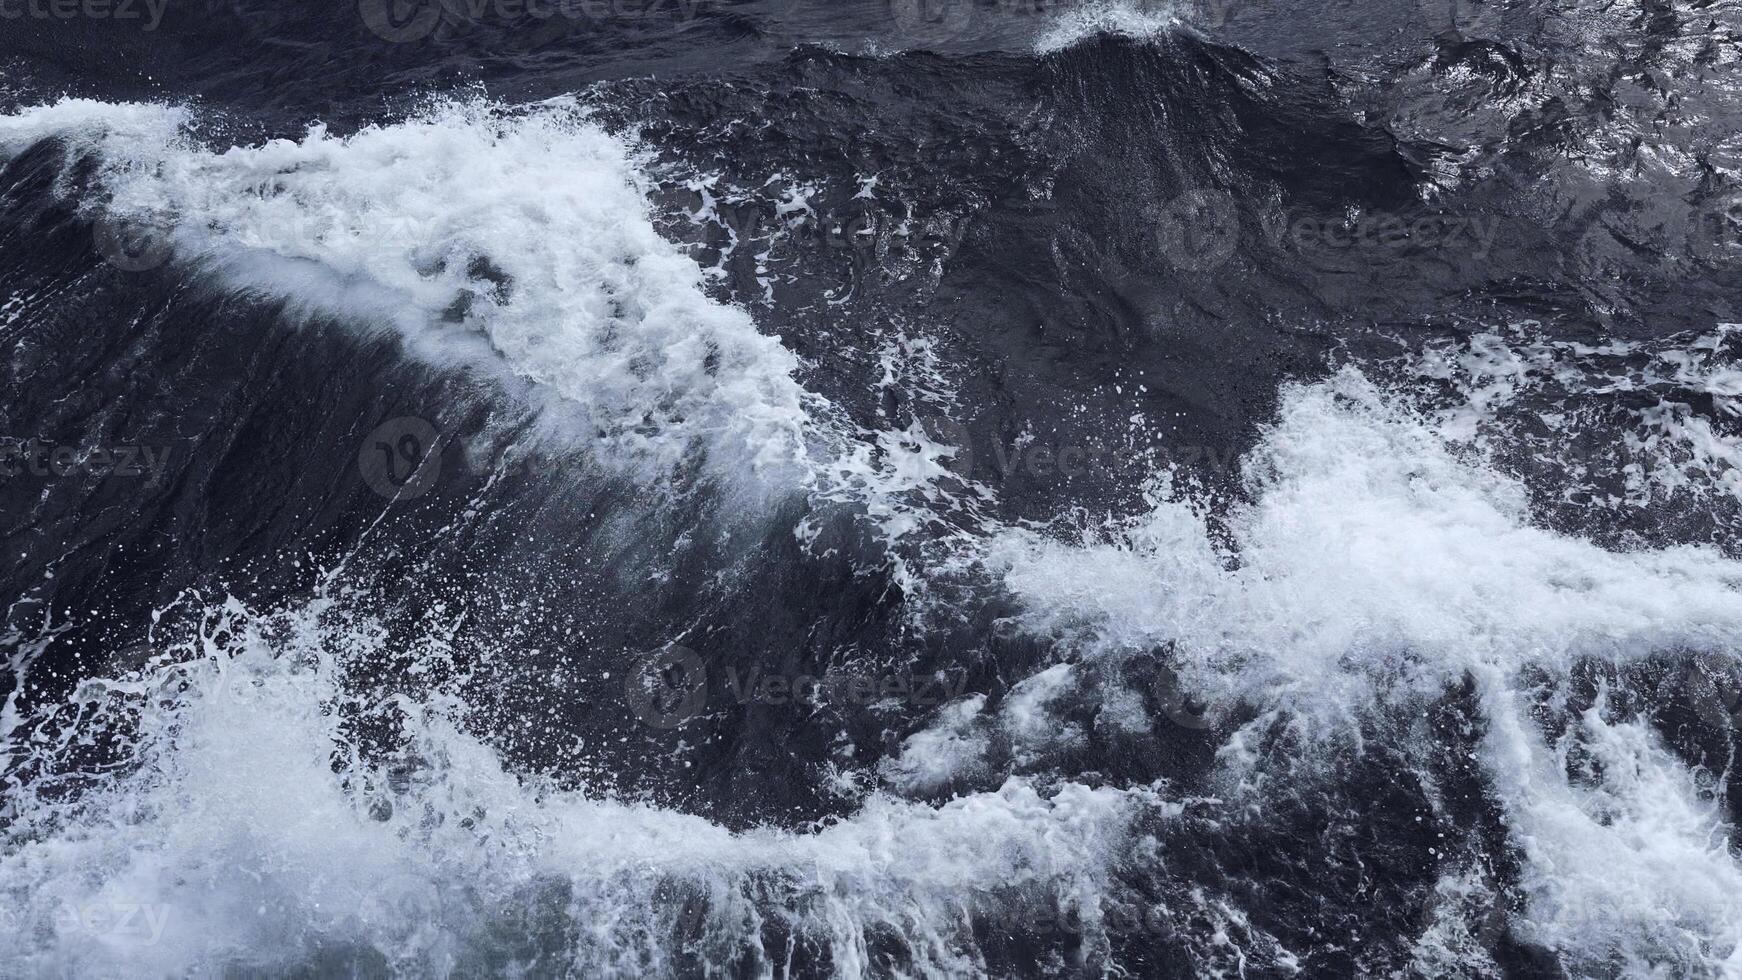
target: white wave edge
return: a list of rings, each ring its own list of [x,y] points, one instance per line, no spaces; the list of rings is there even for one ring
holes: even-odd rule
[[[181,107],[67,99],[0,117],[0,153],[13,154],[53,137],[97,156],[107,203],[80,202],[97,217],[162,227],[174,243],[176,259],[219,276],[229,287],[282,299],[294,309],[398,330],[412,353],[438,365],[490,371],[499,365],[577,413],[579,430],[631,471],[646,476],[667,472],[699,445],[708,449],[709,464],[729,479],[789,488],[806,478],[812,398],[796,380],[797,359],[774,338],[759,333],[748,312],[708,299],[698,265],[655,231],[647,211],[645,180],[629,146],[591,121],[583,107],[566,98],[516,110],[481,101],[437,103],[415,117],[338,137],[316,124],[302,138],[218,149],[200,143],[198,116]]]

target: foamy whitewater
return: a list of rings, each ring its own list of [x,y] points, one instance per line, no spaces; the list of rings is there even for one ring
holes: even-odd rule
[[[852,818],[813,831],[730,833],[693,816],[546,787],[506,771],[485,740],[466,730],[467,705],[442,690],[397,706],[415,772],[397,776],[358,758],[340,774],[330,760],[348,744],[330,704],[348,697],[346,673],[375,652],[380,630],[333,594],[272,614],[214,602],[198,638],[162,649],[148,672],[87,685],[55,714],[69,739],[22,749],[52,759],[99,732],[126,732],[130,764],[107,781],[64,801],[44,782],[17,800],[2,877],[10,894],[6,954],[17,972],[180,972],[237,960],[272,970],[306,962],[314,943],[370,946],[398,971],[428,975],[551,961],[589,975],[668,970],[670,916],[690,914],[699,952],[713,962],[746,955],[765,916],[828,944],[841,976],[865,976],[868,936],[891,930],[914,952],[915,975],[954,976],[979,969],[964,923],[988,903],[1041,899],[1090,908],[1124,901],[1111,873],[1161,846],[1155,831],[1185,805],[1161,787],[1037,786],[1025,777],[939,805],[902,800],[931,770],[967,768],[993,728],[1040,757],[1071,735],[1047,716],[1047,703],[1105,658],[1173,639],[1188,686],[1224,707],[1241,700],[1259,710],[1221,753],[1231,806],[1262,791],[1263,766],[1240,746],[1280,717],[1308,744],[1346,741],[1378,704],[1425,700],[1468,671],[1490,726],[1482,756],[1527,859],[1530,936],[1596,965],[1618,950],[1641,976],[1668,965],[1678,975],[1721,974],[1742,965],[1742,878],[1721,812],[1645,725],[1589,709],[1578,733],[1604,766],[1593,785],[1569,784],[1562,745],[1547,744],[1524,713],[1523,671],[1566,672],[1579,657],[1619,662],[1685,649],[1727,655],[1742,639],[1742,564],[1699,546],[1619,554],[1532,526],[1520,488],[1351,371],[1291,390],[1260,448],[1244,460],[1255,498],[1235,516],[1232,547],[1214,545],[1189,500],[1165,500],[1132,525],[1076,543],[1009,530],[992,539],[986,560],[1026,607],[1026,629],[1067,634],[1084,659],[1043,670],[989,719],[973,697],[941,711],[937,730],[909,740],[887,792],[870,796]],[[1432,930],[1422,938],[1424,962],[1486,956],[1470,939]],[[94,942],[77,909],[140,908]],[[445,656],[435,622],[422,656]]]
[[[806,826],[735,829],[679,808],[517,769],[497,742],[449,610],[434,603],[408,632],[383,612],[399,599],[334,563],[303,593],[272,604],[194,592],[157,611],[148,640],[60,703],[25,706],[16,690],[0,714],[0,772],[6,773],[0,864],[0,976],[330,975],[358,968],[392,976],[778,976],[808,946],[840,977],[990,975],[998,922],[1067,921],[1082,941],[1050,973],[1121,975],[1117,918],[1135,909],[1204,928],[1179,940],[1198,976],[1286,975],[1301,955],[1251,923],[1235,887],[1167,879],[1195,827],[1253,819],[1385,745],[1427,782],[1447,744],[1422,719],[1461,689],[1476,711],[1475,759],[1518,862],[1522,908],[1500,908],[1495,870],[1454,850],[1431,917],[1406,941],[1422,976],[1494,976],[1498,920],[1584,976],[1742,977],[1742,878],[1720,774],[1685,762],[1620,687],[1629,668],[1697,657],[1716,674],[1742,665],[1742,561],[1725,552],[1742,451],[1688,403],[1697,395],[1735,417],[1742,380],[1734,352],[1739,329],[1597,348],[1541,339],[1532,325],[1496,325],[1387,360],[1347,357],[1318,380],[1287,382],[1239,468],[1243,498],[1224,509],[1183,473],[1150,471],[1140,512],[1113,516],[1084,507],[1047,522],[997,519],[998,488],[951,469],[962,450],[920,424],[979,365],[896,367],[932,353],[926,342],[892,329],[868,387],[905,406],[880,428],[846,424],[798,357],[743,309],[711,296],[698,262],[656,232],[647,160],[576,101],[444,103],[398,122],[230,147],[186,108],[69,99],[0,117],[0,154],[58,141],[68,158],[57,189],[95,220],[149,225],[173,243],[173,275],[368,334],[388,329],[428,367],[491,379],[497,396],[547,416],[540,437],[658,493],[699,456],[722,492],[806,503],[793,546],[826,552],[821,526],[844,508],[883,549],[890,592],[922,626],[937,610],[936,581],[969,582],[1008,606],[997,622],[1049,651],[999,696],[963,691],[871,767],[843,762],[851,812]],[[1216,731],[1209,796],[1067,768],[1095,732],[1150,733],[1167,724]],[[1520,473],[1519,459],[1554,460],[1583,433],[1582,399],[1632,394],[1625,459],[1575,459],[1543,481]],[[1147,38],[1172,17],[1111,5],[1075,13],[1039,44],[1046,53],[1107,32]],[[1127,668],[1161,649],[1203,723],[1156,716]],[[1572,500],[1637,524],[1600,541],[1549,519]],[[28,680],[62,623],[4,637],[12,672]],[[1707,540],[1676,539],[1673,514],[1716,514]],[[380,683],[374,665],[409,656],[413,686]],[[1591,676],[1598,691],[1587,707],[1569,692]],[[1548,704],[1572,717],[1551,735]]]
[[[531,381],[539,396],[580,414],[574,427],[594,433],[596,448],[638,471],[667,472],[698,445],[736,477],[792,480],[803,459],[805,412],[794,357],[739,310],[708,300],[696,264],[656,234],[647,216],[644,185],[626,144],[593,124],[571,99],[511,111],[481,101],[437,104],[418,117],[336,139],[317,125],[302,139],[217,149],[200,144],[197,118],[184,108],[145,104],[113,105],[70,99],[0,118],[0,148],[12,154],[52,136],[99,160],[98,182],[108,201],[82,200],[109,221],[128,223],[169,240],[178,260],[219,276],[233,288],[280,298],[296,311],[400,329],[411,351],[441,365],[465,364]],[[495,360],[471,349],[482,338]]]
[[[1180,22],[1180,7],[1173,3],[1158,3],[1141,0],[1103,0],[1067,5],[1052,21],[1036,40],[1035,47],[1038,52],[1047,53],[1064,49],[1080,41],[1102,34],[1116,34],[1139,39],[1151,38],[1176,27]]]
[[[41,800],[20,815],[3,875],[16,914],[7,918],[9,967],[24,973],[181,973],[236,961],[272,971],[308,964],[314,946],[365,947],[408,976],[553,965],[587,975],[631,975],[676,969],[665,937],[684,928],[711,962],[783,954],[756,948],[756,922],[771,915],[833,949],[842,975],[860,975],[869,933],[892,929],[910,944],[922,973],[945,976],[973,968],[960,940],[963,890],[993,894],[1019,883],[1068,902],[1092,902],[1104,894],[1107,871],[1132,844],[1134,817],[1168,810],[1155,791],[1065,787],[1044,796],[1023,780],[935,808],[878,796],[852,819],[805,835],[770,831],[735,835],[684,814],[549,789],[506,773],[489,746],[463,730],[466,706],[434,691],[426,702],[399,704],[409,757],[421,760],[409,777],[366,765],[336,776],[332,751],[347,742],[330,704],[345,695],[345,671],[375,652],[372,624],[341,615],[325,597],[278,616],[256,615],[233,601],[214,605],[197,642],[168,652],[161,667],[121,683],[91,683],[64,709],[88,732],[136,718],[130,774],[68,806]],[[78,922],[80,910],[112,910],[132,902],[141,914],[121,927]],[[174,908],[174,916],[154,925],[150,916]]]

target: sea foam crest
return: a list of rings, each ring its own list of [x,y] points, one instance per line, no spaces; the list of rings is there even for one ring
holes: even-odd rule
[[[806,455],[807,396],[794,377],[798,361],[776,339],[760,334],[747,312],[708,299],[697,264],[654,231],[632,147],[594,123],[571,99],[512,109],[481,101],[440,103],[412,118],[339,136],[316,124],[300,138],[229,147],[207,146],[198,139],[199,118],[182,107],[67,100],[0,118],[0,152],[13,153],[54,137],[99,160],[102,200],[81,201],[97,218],[145,227],[172,240],[175,254],[232,287],[270,296],[306,313],[398,328],[411,352],[439,364],[503,371],[578,418],[579,430],[601,451],[647,473],[666,471],[700,449],[716,472],[777,482],[794,480]]]
[[[1089,38],[1105,34],[1119,35],[1140,40],[1151,39],[1175,28],[1181,22],[1178,7],[1173,3],[1158,3],[1141,0],[1098,0],[1071,6],[1056,18],[1035,43],[1036,53],[1047,54],[1062,50]]]
[[[1286,387],[1276,420],[1243,463],[1251,499],[1226,516],[1227,535],[1212,534],[1205,513],[1189,500],[1158,493],[1149,512],[1068,538],[1015,528],[994,537],[986,556],[1026,609],[1020,620],[1032,631],[1060,640],[1084,660],[1049,668],[1051,690],[1101,661],[1166,647],[1186,687],[1215,706],[1244,702],[1259,715],[1225,740],[1221,752],[1230,797],[1267,785],[1254,747],[1275,724],[1287,725],[1299,745],[1360,746],[1361,721],[1377,707],[1428,703],[1470,677],[1489,725],[1481,754],[1505,818],[1526,857],[1526,911],[1510,928],[1586,967],[1619,963],[1630,977],[1668,966],[1680,975],[1728,975],[1742,959],[1735,890],[1742,879],[1723,808],[1643,719],[1595,707],[1578,716],[1570,734],[1552,743],[1528,716],[1529,688],[1589,662],[1623,664],[1695,651],[1733,663],[1742,643],[1742,563],[1707,545],[1611,550],[1538,524],[1527,489],[1464,440],[1477,428],[1460,412],[1421,412],[1350,367],[1323,382]],[[939,731],[909,740],[912,749],[948,740],[954,770],[973,766],[959,716],[946,716]],[[1423,956],[1453,956],[1458,934],[1482,926],[1438,921],[1423,938]],[[1041,706],[1024,728],[1062,731]],[[1581,780],[1569,776],[1568,754],[1595,760]],[[890,764],[895,772],[922,772],[916,761]],[[1441,753],[1439,741],[1427,740],[1415,751]],[[1727,488],[1724,472],[1701,476]]]
[[[7,786],[7,823],[0,855],[0,971],[10,975],[177,974],[247,968],[275,973],[332,970],[345,963],[407,976],[475,975],[537,968],[613,977],[682,973],[683,957],[772,968],[792,951],[763,945],[772,934],[821,950],[835,976],[874,974],[873,947],[896,941],[917,976],[983,973],[971,917],[1007,914],[1018,900],[1077,910],[1085,943],[1106,949],[1097,918],[1116,893],[1112,878],[1143,838],[1140,819],[1178,813],[1154,787],[1038,786],[1022,779],[936,805],[873,794],[855,814],[804,833],[770,828],[734,833],[703,818],[514,774],[474,728],[457,683],[395,693],[372,688],[356,675],[384,656],[385,625],[324,593],[274,613],[254,610],[233,599],[196,603],[197,627],[153,642],[160,651],[141,672],[87,682],[65,703],[45,708],[27,727],[42,736],[20,745],[37,780]],[[363,748],[349,722],[360,714],[390,718],[400,751],[386,758]],[[450,654],[439,614],[416,644],[421,661],[438,673]],[[119,754],[97,765],[87,753],[99,743]]]

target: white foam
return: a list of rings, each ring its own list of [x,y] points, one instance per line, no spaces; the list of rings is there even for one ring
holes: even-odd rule
[[[652,475],[669,470],[699,446],[717,472],[791,482],[805,453],[805,394],[793,377],[798,362],[777,340],[760,334],[746,312],[708,300],[697,265],[657,235],[648,216],[644,182],[629,146],[590,121],[582,108],[565,99],[517,110],[479,101],[439,104],[417,117],[339,137],[316,125],[300,139],[211,148],[197,141],[197,116],[176,107],[67,100],[0,118],[0,151],[13,153],[53,136],[99,157],[108,214],[172,226],[178,259],[217,274],[229,285],[286,300],[301,310],[347,320],[390,325],[406,336],[410,351],[439,363],[489,369],[495,360],[578,414],[586,440]]]
[[[1721,323],[1713,333],[1698,337],[1680,336],[1652,342],[1610,342],[1598,347],[1544,338],[1533,324],[1520,324],[1501,331],[1478,333],[1461,342],[1436,344],[1412,365],[1414,375],[1451,385],[1460,399],[1434,412],[1443,435],[1492,452],[1504,448],[1522,451],[1563,474],[1563,498],[1598,508],[1639,511],[1678,497],[1697,507],[1723,497],[1742,499],[1742,445],[1716,430],[1712,420],[1696,412],[1688,393],[1709,397],[1719,418],[1733,418],[1742,412],[1742,375],[1733,346],[1740,326]],[[1655,405],[1632,411],[1618,443],[1608,431],[1597,454],[1574,453],[1570,448],[1592,416],[1612,416],[1615,395],[1655,396]],[[1534,402],[1536,426],[1509,425],[1510,417]],[[1623,495],[1603,491],[1600,482],[1618,470],[1625,476]]]
[[[1634,656],[1675,648],[1712,649],[1742,641],[1742,565],[1702,546],[1618,553],[1532,525],[1524,489],[1480,461],[1458,455],[1427,418],[1414,416],[1351,370],[1324,384],[1291,387],[1283,395],[1280,419],[1245,465],[1254,500],[1229,516],[1234,548],[1218,550],[1189,501],[1163,499],[1137,521],[1102,529],[1100,540],[1068,543],[1027,531],[1006,532],[991,553],[1011,589],[1028,600],[1031,629],[1079,634],[1105,649],[1155,646],[1171,640],[1199,684],[1239,677],[1254,685],[1243,692],[1269,700],[1293,690],[1313,693],[1363,674],[1436,685],[1477,663],[1564,665],[1579,656]]]
[[[1056,717],[1051,707],[1054,701],[1075,687],[1074,669],[1068,664],[1056,664],[1016,684],[1002,707],[1002,723],[1016,747],[1018,760],[1025,763],[1034,760],[1040,752],[1078,747],[1085,741],[1084,733],[1074,725],[1062,722]]]
[[[980,723],[986,699],[984,695],[974,695],[945,707],[931,725],[906,739],[897,755],[883,760],[879,766],[880,774],[897,790],[909,793],[935,792],[955,780],[980,771],[990,742]]]
[[[399,779],[357,757],[338,710],[380,697],[357,689],[347,672],[379,658],[384,629],[321,598],[284,614],[258,615],[233,600],[208,606],[198,639],[171,645],[150,671],[111,682],[92,682],[57,714],[87,739],[103,732],[131,739],[129,765],[109,770],[83,798],[17,794],[0,877],[12,914],[0,917],[0,973],[166,974],[244,963],[274,971],[307,963],[313,943],[372,947],[406,975],[439,975],[494,955],[526,966],[533,952],[586,973],[672,972],[676,933],[689,913],[699,954],[714,964],[757,953],[761,917],[774,916],[828,950],[837,976],[865,976],[872,937],[894,935],[912,955],[915,975],[956,976],[980,968],[967,916],[992,911],[1011,886],[1091,907],[1114,894],[1109,877],[1126,858],[1139,815],[1177,813],[1152,787],[1094,789],[1069,784],[1044,792],[1020,779],[934,807],[874,794],[854,816],[805,833],[767,829],[735,834],[696,816],[556,788],[506,772],[495,752],[466,732],[466,706],[442,690],[399,701],[413,774]],[[418,656],[433,667],[450,655],[437,622]],[[37,743],[32,758],[71,764],[70,748]],[[143,917],[117,928],[115,909],[150,909],[152,929]]]
[[[1091,37],[1106,34],[1118,35],[1144,40],[1155,38],[1175,28],[1181,21],[1174,3],[1157,3],[1144,0],[1103,0],[1072,7],[1058,17],[1036,41],[1035,51],[1045,54],[1062,50]]]
[[[1592,968],[1619,955],[1632,976],[1736,971],[1742,963],[1742,870],[1727,848],[1729,829],[1718,804],[1696,791],[1693,775],[1639,723],[1588,713],[1582,724],[1605,775],[1591,788],[1568,783],[1564,752],[1545,748],[1520,707],[1529,671],[1564,678],[1583,657],[1618,662],[1692,650],[1730,657],[1742,646],[1742,564],[1707,546],[1614,551],[1534,525],[1525,489],[1447,435],[1442,416],[1415,411],[1350,368],[1323,383],[1286,388],[1276,421],[1244,463],[1251,500],[1228,514],[1229,546],[1218,547],[1192,501],[1157,495],[1149,512],[1130,522],[1109,522],[1072,541],[1024,529],[1002,532],[989,547],[989,561],[1027,608],[1021,620],[1029,630],[1061,639],[1078,656],[1116,660],[1169,644],[1186,687],[1219,702],[1243,701],[1260,711],[1249,733],[1284,720],[1303,744],[1360,748],[1360,722],[1376,707],[1428,702],[1467,674],[1477,679],[1492,730],[1484,760],[1526,859],[1530,913],[1524,935]],[[1479,962],[1487,955],[1447,910],[1416,950],[1430,962]],[[1242,731],[1221,749],[1230,793],[1255,791],[1264,781]],[[1014,732],[1045,732],[1048,719],[1031,704],[1007,720]],[[1068,668],[1053,666],[1043,690],[1055,698]]]
[[[1432,918],[1414,944],[1412,966],[1422,976],[1491,976],[1499,972],[1488,947],[1496,936],[1486,934],[1503,927],[1503,920],[1494,909],[1495,897],[1489,884],[1480,874],[1467,870],[1443,874],[1435,886],[1430,903]]]
[[[1730,833],[1719,798],[1701,790],[1693,773],[1667,750],[1643,721],[1614,719],[1603,702],[1585,712],[1565,739],[1549,747],[1530,723],[1522,699],[1497,680],[1488,685],[1491,726],[1484,750],[1509,824],[1525,858],[1526,915],[1515,926],[1526,939],[1566,954],[1574,975],[1597,975],[1621,963],[1625,976],[1742,975],[1742,870],[1729,848]],[[1581,768],[1588,783],[1569,783],[1569,753],[1575,743],[1589,754]]]
[[[1503,416],[1554,379],[1569,390],[1633,392],[1667,384],[1695,387],[1732,415],[1739,383],[1720,336],[1647,353],[1651,372],[1591,384],[1590,362],[1641,354],[1628,344],[1595,349],[1485,335],[1422,360],[1414,376],[1452,383],[1464,401],[1424,412],[1353,370],[1283,391],[1276,420],[1244,463],[1250,500],[1228,514],[1225,545],[1193,501],[1156,490],[1145,513],[1070,535],[980,521],[990,491],[950,472],[957,447],[903,417],[822,468],[822,491],[865,504],[891,541],[921,528],[975,554],[1023,604],[1022,626],[1061,639],[1087,665],[1169,645],[1186,687],[1215,701],[1245,700],[1313,742],[1340,740],[1374,704],[1432,698],[1469,673],[1491,727],[1482,758],[1527,861],[1525,934],[1589,965],[1623,957],[1629,969],[1740,970],[1742,873],[1724,846],[1724,816],[1642,724],[1587,712],[1578,731],[1605,771],[1588,785],[1567,781],[1563,746],[1545,746],[1520,707],[1523,671],[1564,674],[1575,661],[1742,649],[1742,564],[1706,546],[1611,551],[1536,524],[1526,489],[1489,459]],[[566,954],[597,971],[664,966],[674,879],[709,895],[704,945],[712,959],[756,948],[755,917],[776,910],[828,945],[845,975],[863,969],[870,934],[893,930],[930,973],[975,969],[963,917],[988,892],[1017,879],[1077,895],[1103,895],[1137,812],[1169,809],[1151,788],[1041,791],[1019,779],[937,808],[874,794],[855,817],[812,833],[731,833],[697,818],[522,781],[465,728],[466,705],[444,691],[406,707],[423,774],[411,789],[383,794],[387,774],[354,764],[349,782],[332,772],[331,747],[349,744],[325,705],[347,697],[347,667],[378,654],[380,624],[326,621],[320,599],[288,617],[260,617],[232,604],[212,612],[240,640],[165,655],[223,666],[223,684],[202,677],[190,696],[126,707],[179,671],[168,663],[57,710],[137,736],[134,768],[69,805],[45,791],[24,799],[0,877],[23,913],[1,918],[10,965],[29,971],[179,970],[241,956],[288,964],[307,953],[297,935],[355,939],[410,972],[439,972],[491,945],[488,910],[553,894],[563,922],[600,924],[565,935]],[[399,125],[214,152],[189,141],[186,113],[68,102],[0,120],[0,147],[61,135],[100,151],[119,212],[172,215],[183,255],[241,284],[343,314],[370,307],[433,358],[453,356],[440,321],[457,294],[473,295],[463,327],[479,332],[514,371],[571,401],[633,452],[669,463],[698,441],[748,465],[779,469],[802,451],[804,411],[790,356],[737,311],[705,301],[698,271],[653,235],[628,150],[567,105],[516,112],[456,105]],[[990,714],[978,696],[950,706],[880,771],[900,791],[931,792],[983,768],[995,723],[1025,766],[1079,743],[1050,710],[1089,670],[1050,664]],[[1703,418],[1663,405],[1640,414],[1641,432],[1680,453],[1636,473],[1644,493],[1735,491],[1736,445]],[[156,942],[99,931],[59,910],[125,905],[171,911]],[[1477,955],[1449,911],[1424,934],[1421,954],[1441,963]],[[482,256],[514,279],[506,295],[466,268]],[[1481,882],[1449,877],[1445,901],[1478,902]],[[882,357],[887,384],[918,351],[911,343]],[[1221,756],[1236,775],[1248,764],[1238,734]],[[369,815],[390,794],[392,817]]]

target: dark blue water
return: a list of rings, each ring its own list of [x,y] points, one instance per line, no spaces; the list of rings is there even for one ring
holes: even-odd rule
[[[213,3],[0,6],[0,331],[9,370],[0,404],[1,683],[0,976],[1731,976],[1742,963],[1742,891],[1730,775],[1742,682],[1738,490],[1742,234],[1736,5],[1222,4],[1200,7],[998,0]]]

